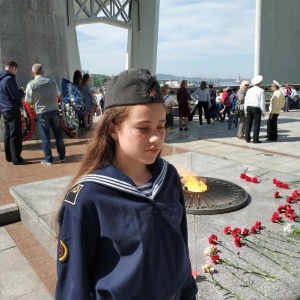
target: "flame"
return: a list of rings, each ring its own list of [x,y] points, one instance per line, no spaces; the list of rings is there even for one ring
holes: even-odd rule
[[[182,177],[181,181],[185,188],[190,192],[204,192],[208,190],[208,188],[204,179],[202,178],[201,178],[192,172],[182,171],[180,172]]]

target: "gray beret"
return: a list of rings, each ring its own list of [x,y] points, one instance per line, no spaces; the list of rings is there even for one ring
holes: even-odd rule
[[[110,107],[154,103],[164,103],[164,100],[159,83],[157,81],[155,76],[152,76],[148,69],[131,69],[122,72],[117,76],[115,76],[108,82],[106,86],[105,103],[105,109]]]

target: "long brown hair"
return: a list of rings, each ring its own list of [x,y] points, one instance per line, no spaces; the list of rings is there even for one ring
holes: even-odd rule
[[[104,167],[107,163],[111,163],[115,155],[115,142],[110,135],[108,131],[110,123],[112,123],[117,126],[121,126],[125,121],[129,115],[132,110],[133,106],[120,106],[106,109],[99,122],[95,128],[92,133],[88,144],[87,149],[82,159],[81,167],[79,169],[77,173],[72,181],[71,185],[73,184],[80,178],[95,171],[96,170]]]
[[[78,180],[88,174],[90,174],[96,170],[102,168],[107,164],[112,162],[114,158],[115,154],[115,142],[112,138],[109,133],[109,128],[110,122],[117,126],[121,126],[126,120],[130,114],[132,110],[133,106],[118,106],[106,109],[100,120],[97,125],[93,130],[90,137],[86,151],[82,159],[81,165],[78,171],[67,188],[67,190],[71,188]],[[64,199],[63,197],[57,204],[56,211],[54,219],[55,223],[55,230],[57,234],[59,230],[58,225],[58,220],[60,208]]]
[[[87,74],[84,74],[82,78],[81,88],[82,90],[83,86],[87,84],[90,77],[89,74],[85,73]]]

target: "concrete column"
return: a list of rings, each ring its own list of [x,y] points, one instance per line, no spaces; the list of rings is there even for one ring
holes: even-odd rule
[[[0,60],[2,69],[6,61],[13,60],[17,62],[19,66],[18,74],[16,78],[19,85],[25,88],[27,84],[31,79],[31,68],[34,63],[39,63],[43,64],[45,71],[45,76],[52,77],[56,80],[59,86],[61,86],[61,77],[69,77],[69,70],[68,49],[66,33],[66,2],[59,0],[33,0],[27,1],[11,0],[9,1],[0,1],[0,18],[1,22],[0,31]]]
[[[132,5],[132,13],[133,27],[128,32],[128,37],[126,69],[131,68],[145,68],[149,69],[152,74],[156,74],[157,50],[158,33],[159,15],[159,8],[160,0],[138,0],[133,0]]]
[[[80,56],[77,37],[75,20],[74,9],[74,4],[73,0],[67,0],[67,22],[66,26],[67,36],[68,49],[69,69],[70,79],[72,82],[73,75],[75,70],[81,70],[81,67]]]
[[[259,73],[264,76],[263,84],[270,84],[274,78],[280,83],[284,84],[288,82],[295,84],[300,82],[300,41],[299,37],[300,33],[300,20],[299,16],[300,4],[300,0],[291,0],[287,1],[277,0],[256,0],[256,11],[257,15],[256,22],[256,36],[255,67],[255,74]]]
[[[261,37],[261,0],[256,0],[256,13],[255,32],[255,59],[254,72],[254,76],[259,75],[260,75],[260,51],[261,43],[260,45]]]

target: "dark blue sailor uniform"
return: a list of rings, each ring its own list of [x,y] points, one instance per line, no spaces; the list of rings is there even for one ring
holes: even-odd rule
[[[197,292],[197,286],[192,276],[187,244],[187,228],[186,215],[182,188],[179,176],[175,168],[159,157],[152,167],[153,192],[151,200],[138,191],[133,181],[123,173],[110,164],[79,180],[67,193],[59,214],[58,269],[58,279],[56,291],[56,300],[94,299],[137,300],[174,300],[182,299],[187,300],[194,299]]]

